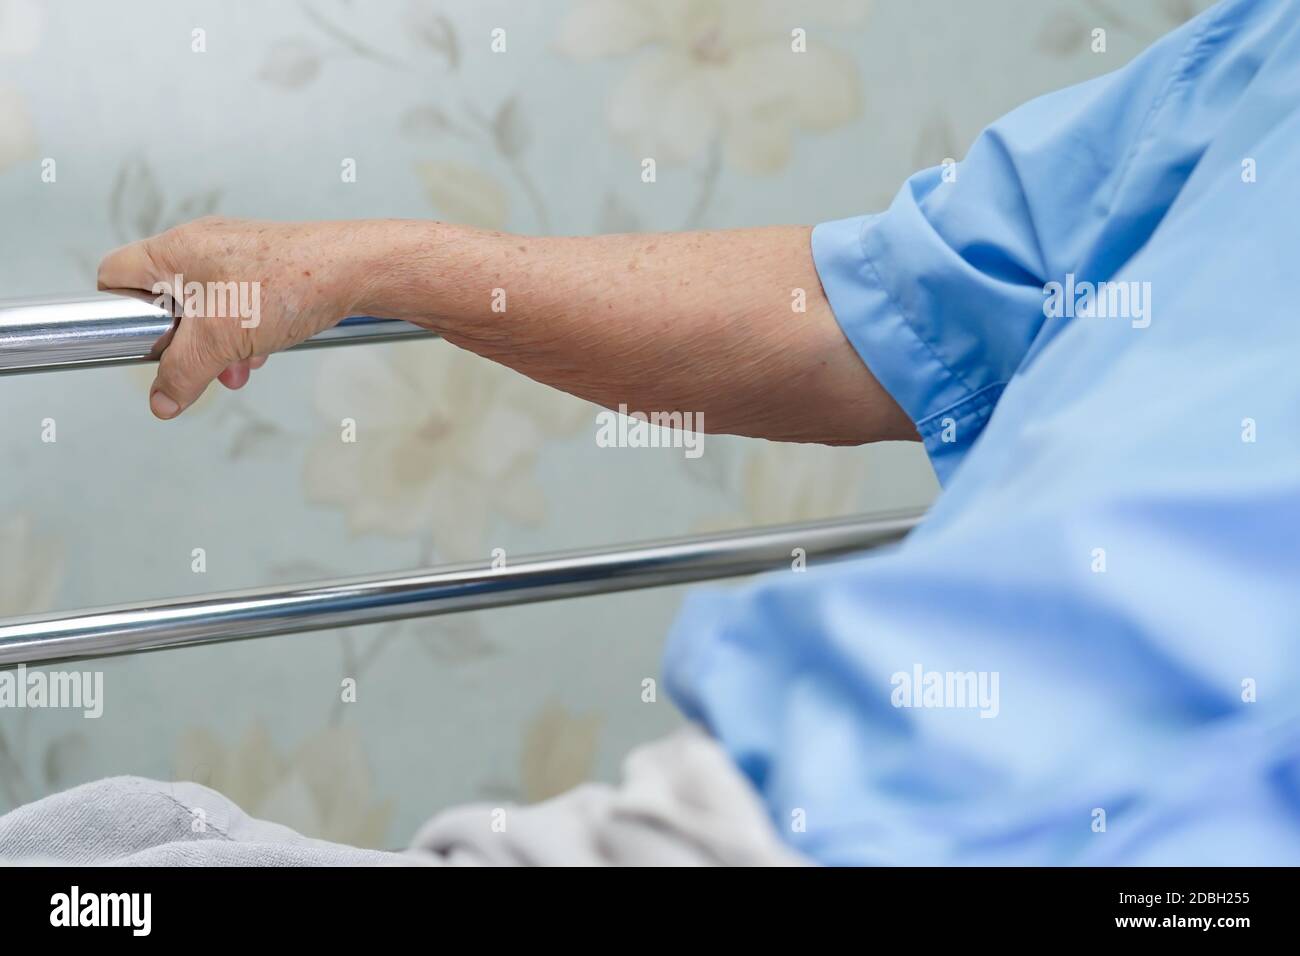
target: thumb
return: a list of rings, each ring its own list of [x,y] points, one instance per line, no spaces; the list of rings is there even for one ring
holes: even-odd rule
[[[164,420],[174,418],[196,401],[211,382],[228,366],[242,359],[233,343],[228,347],[206,327],[204,319],[180,320],[174,335],[161,356],[156,377],[150,391],[150,406],[155,416]]]

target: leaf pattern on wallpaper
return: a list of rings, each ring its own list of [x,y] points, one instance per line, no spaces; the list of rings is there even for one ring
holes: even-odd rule
[[[523,160],[523,154],[531,142],[531,131],[524,113],[515,97],[508,97],[490,117],[473,104],[466,101],[463,108],[467,119],[466,129],[475,137],[486,140],[486,145],[492,148],[504,163],[533,208],[538,232],[546,234],[551,232],[549,211],[544,197],[531,176]]]
[[[237,460],[250,456],[259,451],[279,449],[283,448],[283,431],[274,425],[264,422],[248,421],[239,428],[226,451],[227,458]]]
[[[21,748],[10,743],[5,726],[0,726],[0,815],[34,799],[38,794],[35,788],[31,786],[26,777],[26,770]],[[22,724],[24,731],[27,725]]]
[[[633,209],[616,193],[610,192],[605,195],[601,205],[597,226],[597,233],[633,233],[642,231],[644,227],[638,213]]]
[[[303,38],[291,37],[274,41],[258,74],[261,81],[286,89],[296,89],[306,86],[319,75],[321,68],[321,58],[313,45]]]
[[[382,847],[394,811],[394,800],[377,796],[360,734],[350,726],[330,725],[312,734],[287,753],[277,748],[266,725],[259,721],[249,725],[237,743],[229,745],[207,728],[193,728],[183,735],[174,758],[175,779],[192,780],[220,791],[250,815],[286,825],[305,835],[364,847]]]
[[[163,195],[155,175],[146,160],[139,156],[126,158],[120,167],[111,188],[109,200],[110,217],[118,236],[124,243],[152,235],[159,231],[163,208]]]
[[[490,773],[477,782],[475,791],[479,799],[530,804],[557,796],[593,779],[599,740],[604,721],[599,713],[577,714],[552,698],[528,719],[522,730],[517,773],[512,781]]]
[[[224,193],[221,188],[208,188],[184,197],[168,210],[164,191],[149,162],[140,154],[125,158],[115,175],[109,196],[109,217],[119,241],[126,243],[150,236],[181,223],[216,212]]]
[[[400,649],[413,646],[424,652],[440,665],[455,665],[495,656],[500,649],[482,633],[479,624],[474,619],[455,617],[442,620],[418,619],[388,622],[375,632],[360,634],[350,628],[341,628],[337,632],[342,660],[340,674],[360,682],[363,675],[369,672],[395,643]],[[346,707],[341,698],[332,704],[331,723],[341,723]],[[314,574],[297,580],[321,580],[334,575]]]
[[[1107,0],[1086,0],[1085,5],[1093,16],[1102,20],[1105,26],[1135,35],[1142,33],[1139,26],[1127,16],[1130,7],[1123,4],[1115,4]]]
[[[1212,0],[1161,0],[1146,7],[1156,11],[1156,18],[1143,17],[1144,23],[1137,22],[1128,15],[1132,9],[1143,9],[1139,6],[1127,6],[1107,0],[1083,0],[1075,10],[1060,5],[1050,13],[1037,32],[1036,46],[1043,52],[1063,56],[1089,50],[1092,39],[1092,30],[1098,28],[1119,31],[1145,42],[1154,39],[1171,28],[1189,20],[1208,6]]]
[[[364,39],[355,24],[344,23],[325,13],[319,5],[301,1],[299,6],[308,27],[315,30],[320,40],[331,41],[337,48],[324,50],[308,39],[296,36],[278,40],[272,47],[258,75],[263,81],[285,89],[300,89],[310,84],[321,72],[327,59],[335,59],[339,53],[399,71],[408,72],[413,66],[406,59]],[[462,45],[452,20],[431,3],[410,3],[402,21],[405,35],[422,49],[434,52],[453,72],[459,69],[462,59]],[[351,18],[365,14],[367,26],[373,19],[369,8],[359,14],[360,7],[345,3],[340,5]]]
[[[416,169],[430,203],[441,213],[453,222],[497,230],[505,228],[509,213],[509,197],[501,183],[487,172],[464,163],[452,161],[425,161],[417,164]]]
[[[262,452],[279,453],[284,449],[286,431],[276,420],[262,416],[254,406],[233,396],[222,396],[226,399],[219,406],[219,421],[225,422],[233,418],[236,422],[234,434],[226,450],[226,457],[231,460],[241,459]]]
[[[518,158],[528,147],[531,141],[531,130],[516,98],[511,97],[502,103],[492,121],[491,125],[494,141],[500,153],[510,159]]]
[[[433,104],[422,104],[403,111],[398,131],[406,138],[415,141],[435,139],[446,133],[455,132],[457,126],[443,109]]]
[[[387,67],[400,69],[404,67],[399,60],[362,40],[357,34],[329,19],[316,7],[308,3],[301,3],[300,6],[309,22],[325,35],[340,44],[345,50],[358,57]]]
[[[533,803],[554,797],[590,779],[595,762],[602,717],[597,714],[581,715],[573,713],[558,702],[552,701],[546,704],[530,722],[524,733],[520,767],[520,792],[526,802]]]
[[[44,781],[50,789],[61,789],[72,784],[76,777],[77,769],[84,761],[89,752],[89,742],[84,734],[76,731],[60,735],[47,745],[42,761]]]
[[[1036,44],[1040,50],[1057,55],[1069,55],[1085,48],[1090,40],[1092,26],[1083,20],[1075,11],[1063,9],[1055,9],[1040,28],[1037,35]]]
[[[461,61],[460,43],[453,24],[445,15],[427,3],[414,5],[408,10],[405,21],[412,37],[420,44],[432,50],[445,59],[449,68],[455,70],[459,68]]]
[[[1183,23],[1197,15],[1199,8],[1194,0],[1159,0],[1159,5],[1163,11],[1166,18],[1173,24]]]
[[[220,188],[214,188],[195,194],[184,199],[176,206],[172,224],[183,222],[213,214],[218,207],[224,194],[224,190]]]
[[[408,627],[417,630],[418,646],[440,664],[458,664],[473,660],[479,660],[496,655],[499,650],[498,646],[484,635],[476,620],[464,618],[449,618],[438,622],[424,621],[408,622]]]
[[[941,113],[934,113],[922,124],[913,153],[913,165],[919,169],[928,168],[941,164],[947,159],[958,159],[957,146],[947,117]]]

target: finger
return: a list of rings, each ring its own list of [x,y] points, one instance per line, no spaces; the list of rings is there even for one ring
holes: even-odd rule
[[[229,366],[242,360],[232,347],[225,346],[204,323],[211,320],[199,319],[181,320],[171,343],[163,353],[158,366],[158,372],[150,392],[150,405],[154,414],[161,419],[174,418],[196,401],[208,385]]]
[[[152,251],[151,240],[143,240],[116,249],[106,255],[99,265],[97,279],[98,289],[133,289],[152,292],[154,286],[161,278],[157,264]]]
[[[249,380],[251,362],[239,362],[226,367],[218,376],[218,381],[228,389],[237,390],[243,387]]]
[[[252,371],[260,368],[266,364],[267,356],[256,356],[245,362],[241,362],[230,365],[218,376],[218,381],[228,389],[237,390],[243,387],[249,381]]]

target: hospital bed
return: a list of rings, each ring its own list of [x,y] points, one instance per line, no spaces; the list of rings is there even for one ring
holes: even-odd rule
[[[622,547],[529,556],[495,568],[488,562],[443,566],[393,575],[358,577],[208,594],[162,602],[146,601],[86,610],[0,620],[0,668],[129,654],[199,644],[237,640],[733,577],[789,566],[793,554],[801,552],[807,560],[836,558],[900,540],[920,520],[921,511],[903,511],[632,544]],[[174,330],[174,310],[147,297],[112,292],[0,303],[0,376],[155,361]],[[430,336],[429,332],[401,321],[355,316],[312,338],[296,348],[356,345]]]

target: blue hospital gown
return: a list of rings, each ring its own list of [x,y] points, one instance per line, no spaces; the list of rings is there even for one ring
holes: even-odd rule
[[[836,318],[862,359],[915,422],[945,490],[919,529],[892,551],[693,593],[670,637],[664,674],[681,708],[712,731],[761,793],[778,828],[798,850],[828,864],[1300,864],[1300,223],[1300,3],[1228,0],[1182,26],[1119,71],[1028,103],[986,129],[959,165],[916,173],[884,213],[822,224],[813,231],[813,257]],[[997,677],[996,708],[964,706],[956,691],[916,697],[899,675]]]

